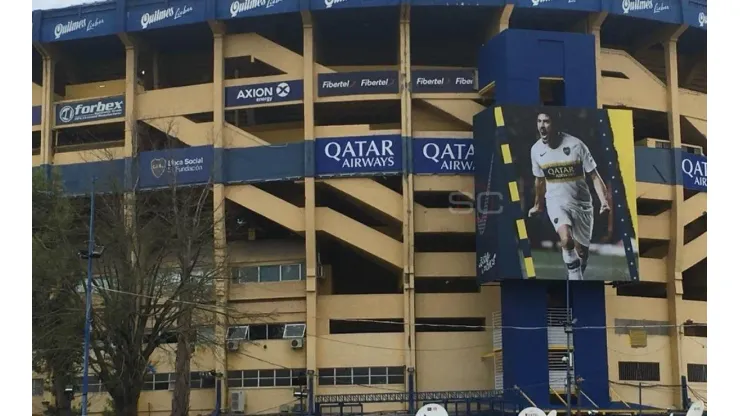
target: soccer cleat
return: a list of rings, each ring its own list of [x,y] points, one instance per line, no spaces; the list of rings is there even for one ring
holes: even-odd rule
[[[566,265],[567,269],[568,277],[569,280],[583,280],[583,276],[582,272],[581,261],[577,260]]]

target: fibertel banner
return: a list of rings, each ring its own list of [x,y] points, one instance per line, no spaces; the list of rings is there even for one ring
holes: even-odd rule
[[[495,200],[501,205],[477,214],[478,230],[477,236],[479,279],[483,281],[518,278],[624,281],[637,280],[637,229],[635,162],[631,112],[622,110],[604,110],[558,107],[528,107],[506,106],[486,110],[475,119],[476,173],[476,199]],[[486,129],[481,123],[493,123],[495,127]],[[495,230],[495,235],[485,232],[487,228]],[[496,264],[514,262],[520,264]]]

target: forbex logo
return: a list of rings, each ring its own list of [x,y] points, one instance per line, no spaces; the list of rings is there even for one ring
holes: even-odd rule
[[[65,124],[96,120],[105,118],[122,117],[124,114],[124,101],[121,97],[117,99],[107,99],[92,103],[89,102],[76,104],[67,104],[60,107],[57,114],[58,123]]]
[[[238,0],[231,3],[230,10],[230,14],[232,18],[237,16],[242,13],[253,10],[261,8],[270,8],[282,2],[284,0],[248,0],[238,1]]]

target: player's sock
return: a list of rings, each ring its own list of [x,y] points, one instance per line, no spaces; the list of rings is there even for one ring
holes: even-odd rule
[[[581,260],[577,253],[575,249],[569,249],[563,248],[562,251],[563,259],[565,263],[567,269],[568,275],[568,280],[582,280]]]
[[[582,254],[580,255],[581,261],[581,272],[584,273],[587,266],[587,263],[589,255],[589,247],[584,246]]]

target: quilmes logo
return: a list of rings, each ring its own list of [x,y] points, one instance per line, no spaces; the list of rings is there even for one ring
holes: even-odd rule
[[[698,20],[700,27],[704,27],[707,26],[707,14],[703,12],[700,12],[698,16]]]
[[[335,141],[331,141],[324,146],[324,155],[330,159],[340,162],[342,168],[360,168],[383,167],[391,167],[395,165],[395,155],[392,149],[393,141],[388,139],[380,140],[349,140],[342,144]]]
[[[204,157],[196,157],[194,158],[171,159],[161,158],[156,158],[151,160],[150,164],[150,168],[153,176],[158,179],[162,177],[165,172],[169,174],[174,173],[176,174],[188,172],[196,172],[204,170]]]
[[[55,39],[59,39],[61,36],[80,30],[84,29],[88,32],[92,30],[96,27],[104,23],[104,19],[98,18],[91,20],[85,18],[78,20],[74,21],[70,21],[66,23],[60,23],[55,26],[54,31],[54,35]]]
[[[470,172],[474,169],[473,165],[474,147],[473,143],[458,143],[452,144],[448,143],[441,146],[435,142],[425,143],[422,149],[423,157],[441,165],[440,168],[445,171],[460,172]]]
[[[72,104],[68,104],[61,107],[58,114],[59,120],[63,123],[79,122],[89,120],[107,117],[122,116],[124,111],[123,105],[125,101],[121,100],[106,103],[102,101],[91,104],[81,103],[76,105]]]
[[[237,100],[248,100],[260,103],[268,103],[273,101],[274,97],[286,98],[290,95],[291,91],[290,85],[284,81],[274,86],[271,85],[267,86],[262,86],[240,89],[237,95]]]
[[[147,29],[151,25],[158,22],[169,19],[176,20],[184,16],[193,11],[193,7],[185,5],[181,7],[171,7],[163,9],[158,9],[150,13],[143,14],[140,21],[142,29]]]
[[[662,2],[655,2],[652,0],[623,0],[622,4],[623,14],[629,14],[630,12],[652,10],[654,14],[657,14],[666,11],[670,10],[670,5]]]
[[[324,0],[325,5],[327,9],[332,7],[332,6],[336,4],[341,3],[348,1],[349,0]]]
[[[230,14],[232,18],[237,16],[242,13],[253,10],[261,8],[270,8],[282,2],[284,0],[244,0],[242,1],[235,1],[231,3],[230,10]]]

